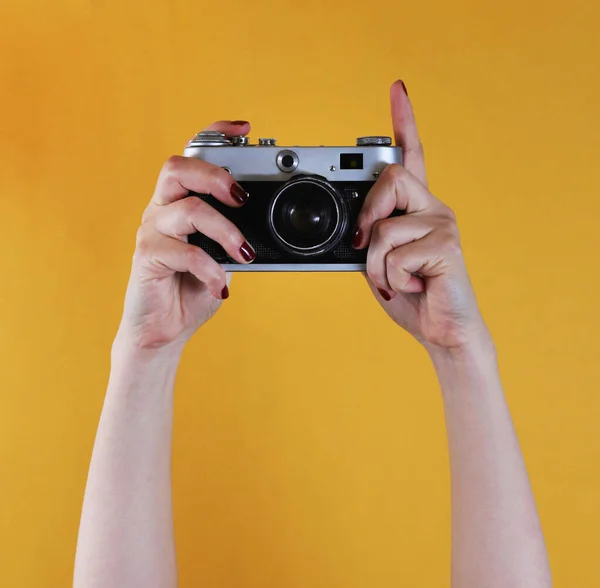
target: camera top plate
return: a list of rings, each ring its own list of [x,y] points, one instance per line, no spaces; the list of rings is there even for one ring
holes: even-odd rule
[[[280,182],[289,180],[294,174],[313,174],[318,175],[332,182],[341,181],[365,181],[374,182],[386,166],[393,163],[402,163],[402,149],[391,145],[390,137],[377,136],[359,137],[356,146],[277,146],[274,138],[260,138],[257,144],[251,144],[247,137],[227,137],[223,134],[215,131],[203,131],[189,141],[184,150],[184,156],[197,158],[224,168],[235,176],[237,181],[269,181]]]

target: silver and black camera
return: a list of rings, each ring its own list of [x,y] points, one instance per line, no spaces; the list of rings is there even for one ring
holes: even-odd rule
[[[251,196],[240,209],[227,207],[209,195],[191,194],[206,201],[237,225],[256,251],[257,256],[253,263],[245,265],[233,261],[218,243],[199,233],[190,236],[189,242],[201,247],[228,271],[361,271],[365,269],[366,250],[357,251],[351,247],[353,227],[368,191],[388,164],[402,163],[402,150],[392,146],[390,137],[373,136],[357,138],[356,147],[278,147],[274,139],[260,138],[257,145],[250,144],[247,137],[229,137],[214,131],[203,131],[196,136],[186,145],[184,156],[198,158],[226,169]]]

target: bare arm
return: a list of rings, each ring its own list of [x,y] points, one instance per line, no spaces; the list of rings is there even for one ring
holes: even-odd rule
[[[468,588],[482,586],[489,588],[547,588],[551,586],[549,565],[536,507],[524,462],[500,381],[495,354],[490,342],[485,342],[469,354],[457,356],[440,352],[431,354],[441,386],[445,410],[452,480],[452,588]]]
[[[139,351],[116,342],[113,351],[110,379],[93,451],[81,520],[75,571],[75,588],[124,586],[173,587],[177,585],[175,549],[173,534],[171,488],[171,448],[173,405],[173,386],[180,353],[179,349],[164,349],[156,351]]]
[[[188,244],[186,236],[199,230],[220,243],[232,258],[241,263],[253,261],[255,254],[235,225],[198,198],[186,198],[189,192],[208,193],[229,206],[243,206],[248,196],[228,172],[195,159],[173,157],[165,165],[159,177],[155,193],[145,213],[139,231],[122,321],[112,351],[111,374],[93,451],[81,519],[74,573],[74,588],[174,588],[177,584],[171,491],[171,452],[174,381],[183,346],[196,330],[214,314],[229,294],[227,277],[222,267],[199,248]],[[248,123],[219,122],[209,128],[231,135],[246,134],[250,127]]]
[[[388,166],[368,195],[358,218],[353,245],[359,249],[367,246],[367,280],[376,298],[391,318],[423,344],[432,358],[441,385],[446,417],[452,480],[452,588],[550,588],[551,579],[544,541],[526,470],[501,385],[492,341],[478,307],[466,268],[454,212],[429,191],[423,153],[411,104],[403,84],[397,81],[391,88],[391,111],[396,143],[403,148],[403,165]],[[388,218],[394,210],[403,210],[405,215]]]

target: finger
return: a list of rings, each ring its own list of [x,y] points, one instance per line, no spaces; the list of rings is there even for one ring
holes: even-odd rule
[[[255,252],[236,225],[229,220],[207,203],[196,197],[190,197],[160,208],[154,218],[156,229],[163,234],[180,240],[187,241],[187,236],[196,232],[200,232],[221,245],[231,258],[241,263],[248,263],[254,260],[256,256]]]
[[[159,277],[164,277],[170,273],[190,273],[203,283],[216,298],[222,298],[227,297],[226,283],[226,274],[222,267],[200,248],[182,241],[162,235],[156,232],[149,238],[145,237],[145,232],[142,227],[139,234],[135,257],[137,261],[150,270],[159,273]]]
[[[187,289],[195,295],[199,296],[208,289],[206,285],[195,277],[195,276],[189,273],[185,273],[187,274],[182,274],[182,282],[185,282]],[[222,290],[221,295],[221,299],[227,299],[229,296],[229,290],[232,277],[232,272],[226,272],[226,282],[227,290]]]
[[[363,248],[369,244],[373,225],[379,220],[389,217],[394,210],[402,210],[409,214],[426,210],[434,211],[445,206],[431,194],[423,184],[402,166],[394,163],[386,167],[378,180],[372,187],[367,196],[357,219],[357,227],[354,238],[353,245],[357,248]]]
[[[203,130],[207,130],[220,132],[229,137],[246,135],[250,132],[251,126],[248,121],[238,120],[234,121],[218,121],[213,123]]]
[[[423,278],[408,271],[402,264],[403,253],[401,247],[390,252],[386,257],[386,272],[390,286],[391,292],[396,293],[421,293],[425,292],[425,284]],[[388,295],[390,300],[393,297]]]
[[[413,109],[404,84],[400,79],[390,87],[390,99],[392,122],[396,145],[402,147],[403,153],[403,164],[420,182],[427,186],[427,181],[423,147],[419,136]]]
[[[386,263],[386,256],[393,250],[425,237],[434,230],[434,225],[429,217],[405,216],[385,219],[375,223],[367,255],[367,273],[374,285],[379,289],[388,291],[392,288],[387,276]]]
[[[159,205],[166,205],[186,197],[190,191],[203,194],[210,194],[220,201],[230,206],[240,207],[248,200],[248,194],[234,179],[230,173],[219,167],[204,161],[194,158],[175,155],[169,158],[160,172],[152,202]]]
[[[387,278],[392,290],[396,292],[423,292],[425,288],[425,280],[432,279],[442,276],[448,272],[454,248],[448,248],[448,240],[443,231],[434,231],[424,238],[397,248],[389,252],[386,257],[386,268]]]

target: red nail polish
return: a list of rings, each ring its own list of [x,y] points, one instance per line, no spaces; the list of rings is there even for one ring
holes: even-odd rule
[[[391,296],[390,295],[387,291],[382,289],[378,289],[378,291],[380,295],[385,301],[389,301],[391,300]]]
[[[236,121],[231,121],[231,123],[230,124],[238,126],[242,126],[248,124],[248,121],[240,120],[234,120]]]
[[[402,80],[400,80],[400,82],[406,95],[408,96],[408,92],[406,86]]]
[[[222,291],[221,294],[221,298],[224,300],[228,298],[229,296],[229,291],[227,286],[225,286]]]
[[[256,253],[246,240],[240,247],[240,252],[245,261],[252,262],[256,257]]]
[[[357,248],[360,246],[362,239],[362,232],[361,228],[357,227],[354,233],[352,240],[352,247]]]
[[[240,204],[245,204],[248,199],[248,194],[238,183],[233,183],[230,189],[230,193],[233,199]]]

